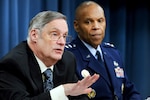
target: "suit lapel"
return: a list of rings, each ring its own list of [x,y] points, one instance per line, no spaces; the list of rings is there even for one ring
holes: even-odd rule
[[[107,73],[106,69],[104,67],[106,66],[102,66],[97,60],[93,60],[96,58],[92,57],[91,58],[89,62],[88,67],[95,71],[95,72],[100,74],[100,77],[104,77],[102,78],[110,85],[111,85],[108,77],[106,76],[108,76]]]
[[[40,68],[37,61],[36,60],[36,59],[31,51],[29,50],[30,51],[29,56],[30,56],[28,62],[29,60],[30,73],[33,81],[36,86],[34,87],[38,88],[39,92],[42,92],[44,90],[43,87],[43,82],[41,73]]]
[[[106,66],[108,70],[109,75],[112,87],[120,86],[116,84],[118,84],[117,81],[118,83],[116,76],[115,77],[116,74],[114,70],[115,67],[114,66],[113,59],[108,55],[107,54],[103,49],[103,54],[106,65]],[[115,88],[112,89],[115,91]]]

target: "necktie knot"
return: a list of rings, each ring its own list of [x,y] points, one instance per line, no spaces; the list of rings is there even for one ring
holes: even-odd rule
[[[52,73],[51,69],[47,69],[47,70],[43,72],[44,75],[46,79],[47,79],[52,77]]]
[[[102,67],[106,67],[105,66],[104,62],[99,51],[96,51],[97,60],[98,60]]]
[[[101,61],[101,56],[99,51],[96,51],[97,60],[100,61]]]

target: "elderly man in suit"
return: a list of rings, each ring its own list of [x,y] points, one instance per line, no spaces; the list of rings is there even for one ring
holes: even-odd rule
[[[99,77],[96,73],[95,75],[86,77],[82,80],[78,81],[75,72],[76,66],[76,62],[75,58],[72,53],[68,52],[69,51],[64,51],[66,40],[68,33],[68,28],[66,20],[66,17],[62,14],[58,12],[50,11],[44,11],[37,14],[31,21],[29,26],[28,35],[27,41],[23,41],[14,48],[0,60],[0,100],[86,100],[88,99],[86,94],[92,91],[92,89],[88,87],[93,84]]]

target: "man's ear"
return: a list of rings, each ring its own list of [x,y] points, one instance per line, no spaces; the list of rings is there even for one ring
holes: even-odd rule
[[[74,28],[77,33],[78,33],[78,21],[76,20],[74,20]]]
[[[29,33],[31,41],[36,42],[37,42],[37,40],[39,36],[39,30],[35,29],[33,29],[30,31],[30,35]]]

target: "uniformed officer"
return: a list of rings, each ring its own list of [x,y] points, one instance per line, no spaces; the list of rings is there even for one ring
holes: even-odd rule
[[[83,77],[81,73],[85,68],[92,76],[95,73],[101,74],[99,79],[96,83],[91,86],[93,88],[93,92],[90,94],[88,94],[89,98],[93,100],[141,100],[141,97],[139,93],[136,89],[133,83],[129,81],[125,72],[119,51],[115,48],[113,44],[108,43],[104,43],[102,42],[105,35],[106,21],[103,8],[98,4],[96,2],[90,1],[85,1],[77,7],[75,14],[74,27],[75,30],[78,34],[75,40],[74,40],[70,43],[66,45],[66,50],[73,52],[76,57],[77,61],[77,73],[79,78],[82,79]]]

